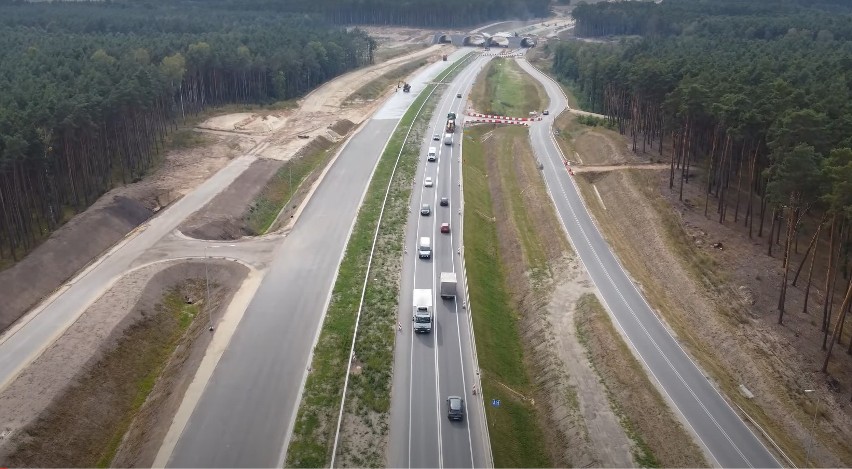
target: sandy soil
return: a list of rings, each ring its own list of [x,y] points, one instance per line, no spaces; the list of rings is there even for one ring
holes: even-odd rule
[[[817,389],[823,418],[818,419],[817,436],[811,459],[824,466],[848,466],[852,460],[852,450],[847,443],[852,431],[852,408],[846,403],[852,378],[852,358],[836,348],[834,365],[830,369],[835,391],[827,384],[827,377],[818,372],[822,355],[818,345],[819,313],[823,298],[819,288],[812,290],[812,310],[810,314],[802,314],[803,283],[788,289],[788,309],[784,326],[777,325],[776,303],[781,274],[781,260],[766,255],[766,238],[750,240],[741,225],[717,223],[718,217],[705,218],[703,214],[703,192],[697,180],[684,187],[684,202],[678,201],[678,192],[668,190],[668,171],[613,171],[580,175],[598,188],[607,210],[595,209],[598,203],[588,191],[585,196],[599,224],[628,270],[641,284],[646,295],[690,352],[714,379],[728,398],[741,407],[771,433],[773,439],[800,463],[804,461],[804,450],[810,443],[810,427],[815,403],[804,394],[803,389]],[[628,142],[620,136],[609,134],[601,152],[588,151],[582,158],[596,164],[616,163],[623,160],[604,157],[592,158],[594,154],[607,155],[611,147],[627,152]],[[742,384],[755,396],[751,400],[736,390]],[[722,241],[722,250],[711,246]]]
[[[577,303],[584,294],[598,294],[587,273],[577,257],[573,255],[567,256],[555,275],[557,279],[551,294],[545,317],[549,327],[548,345],[564,367],[565,375],[559,384],[563,391],[562,396],[572,396],[561,413],[554,415],[568,438],[566,450],[574,467],[635,467],[632,455],[634,444],[625,433],[618,416],[613,411],[607,396],[606,390],[588,358],[587,352],[577,336]]]
[[[189,278],[204,278],[205,264],[196,262],[173,261],[168,263],[148,266],[126,275],[98,300],[55,342],[43,354],[0,394],[0,419],[3,423],[4,436],[0,442],[0,460],[7,461],[13,460],[26,465],[60,465],[74,454],[74,445],[97,434],[100,429],[98,424],[109,420],[110,407],[102,404],[115,400],[114,389],[105,386],[87,390],[94,405],[67,402],[71,395],[80,398],[73,388],[98,368],[99,361],[114,348],[125,332],[149,315],[166,291]],[[225,261],[211,261],[208,266],[217,304],[226,303],[248,270],[236,263]],[[28,454],[27,450],[15,451],[16,447],[23,442],[51,449]],[[85,419],[80,420],[80,414],[64,415],[65,409],[87,410]],[[34,442],[25,437],[29,432],[48,438]],[[163,405],[157,410],[170,419],[168,406]],[[183,352],[180,348],[176,356],[181,357]]]

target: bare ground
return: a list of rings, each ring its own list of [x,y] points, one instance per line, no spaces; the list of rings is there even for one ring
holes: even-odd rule
[[[816,404],[802,390],[817,389],[821,407],[811,461],[823,466],[848,466],[852,461],[852,449],[847,443],[852,431],[852,417],[847,396],[852,378],[852,358],[837,348],[828,378],[818,371],[823,356],[819,348],[819,312],[825,295],[818,289],[812,291],[811,313],[802,313],[803,283],[788,289],[788,309],[784,326],[777,325],[777,294],[782,272],[780,260],[766,255],[766,238],[750,240],[745,229],[732,223],[718,224],[718,216],[703,217],[703,189],[697,179],[684,187],[684,201],[678,201],[678,192],[668,189],[668,171],[624,171],[577,175],[586,200],[599,225],[629,272],[639,281],[647,298],[732,403],[743,408],[798,464],[804,462],[804,450],[810,443],[810,429]],[[600,152],[587,150],[582,159],[601,164],[625,161],[606,157],[592,158],[594,154],[630,153],[626,138],[611,133],[595,138],[599,141],[608,140]],[[606,206],[604,211],[586,182],[596,185]],[[627,156],[635,159],[659,158],[656,148],[652,154]],[[741,384],[755,395],[751,400],[738,390]],[[711,246],[723,241],[721,249]]]
[[[165,395],[172,394],[171,401],[179,401],[191,373],[178,374],[174,372],[183,367],[194,369],[193,361],[199,360],[206,346],[207,314],[198,314],[185,335],[178,326],[180,319],[164,312],[160,306],[166,293],[177,288],[188,303],[203,303],[205,263],[175,261],[165,264],[155,264],[130,273],[118,282],[94,304],[55,342],[0,395],[0,421],[4,422],[4,436],[0,443],[0,460],[15,466],[94,466],[100,462],[110,447],[114,447],[134,413],[134,402],[140,398],[136,383],[153,373],[159,373],[159,362],[145,359],[158,353],[150,348],[161,346],[176,333],[179,344],[165,375],[172,386]],[[210,261],[212,315],[217,315],[220,304],[226,304],[246,273],[246,268],[229,261]],[[160,384],[143,408],[143,416],[152,413],[169,422],[177,404],[163,398]],[[156,432],[144,438],[149,445],[161,436]],[[149,454],[152,448],[143,446],[136,452],[140,455]],[[139,459],[124,458],[129,466]],[[187,279],[201,279],[192,283]]]

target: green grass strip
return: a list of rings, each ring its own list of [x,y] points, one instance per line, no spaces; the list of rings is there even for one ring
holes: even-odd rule
[[[464,131],[464,167],[463,177],[465,199],[464,224],[465,256],[468,284],[483,392],[487,399],[501,399],[501,408],[485,407],[495,467],[550,467],[543,435],[536,419],[535,409],[528,400],[520,396],[529,391],[531,385],[523,359],[523,350],[517,324],[518,312],[514,310],[502,265],[488,179],[500,175],[487,175],[485,155],[482,143],[483,134],[490,128],[481,127]]]
[[[419,95],[402,119],[380,158],[352,233],[333,289],[332,297],[314,353],[311,368],[305,387],[286,461],[287,467],[324,467],[330,463],[339,406],[345,380],[350,349],[370,252],[389,182],[404,142],[404,138],[413,124],[416,114],[436,85],[429,85]],[[393,360],[380,346],[375,351],[376,358],[365,362],[376,368],[368,374],[388,382],[387,387],[361,399],[372,408],[386,412],[389,407],[389,371],[382,371],[382,365],[389,370]],[[461,69],[460,64],[469,58],[470,54],[456,62],[436,78],[438,82],[448,80]],[[383,291],[380,298],[371,297],[369,301],[387,302],[389,298],[396,300],[397,291]],[[377,363],[386,356],[386,364]],[[399,240],[399,250],[403,246]]]
[[[246,217],[246,224],[253,234],[258,235],[265,234],[271,227],[284,207],[287,206],[302,184],[311,174],[324,168],[340,145],[330,143],[328,148],[317,148],[302,156],[297,156],[287,161],[267,183],[264,188],[254,201]]]

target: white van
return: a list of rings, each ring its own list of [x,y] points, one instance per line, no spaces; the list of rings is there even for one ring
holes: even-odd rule
[[[432,162],[436,161],[436,151],[437,153],[436,147],[429,147],[427,157],[428,161]]]
[[[431,239],[428,237],[421,237],[419,243],[418,250],[419,258],[431,258],[432,249],[431,246]]]

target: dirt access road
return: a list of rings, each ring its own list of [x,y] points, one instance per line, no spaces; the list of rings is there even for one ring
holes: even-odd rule
[[[117,303],[111,308],[101,305],[95,310],[91,306],[108,291],[112,298],[132,297],[135,290],[143,289],[154,272],[140,268],[158,260],[199,257],[206,242],[184,238],[176,243],[163,241],[176,239],[175,228],[191,214],[204,210],[214,196],[229,186],[255,161],[262,158],[287,159],[312,139],[299,139],[296,135],[329,135],[331,126],[343,118],[359,124],[372,113],[379,100],[355,106],[344,106],[344,100],[355,90],[396,66],[432,56],[437,60],[441,47],[430,47],[374,66],[349,73],[329,83],[307,96],[293,109],[213,118],[199,125],[199,131],[211,136],[207,144],[197,148],[170,153],[162,167],[142,182],[110,191],[88,211],[80,215],[29,256],[35,262],[48,266],[60,255],[79,267],[88,266],[8,330],[0,339],[0,353],[5,357],[0,369],[0,401],[19,402],[22,396],[12,393],[29,392],[26,406],[5,406],[0,409],[0,422],[15,422],[14,428],[4,428],[2,444],[9,441],[7,437],[34,420],[83,368],[87,358],[97,356],[99,346],[88,343],[75,369],[55,375],[49,371],[65,366],[62,356],[75,349],[74,341],[63,341],[63,350],[51,349],[51,354],[42,354],[73,324],[86,312],[88,320],[98,322],[97,313],[112,310],[127,311]],[[249,247],[264,240],[243,240],[230,248],[227,256],[263,270],[266,261],[255,257],[269,255],[270,249]],[[144,207],[149,213],[117,228],[108,221],[116,217],[115,202],[130,200],[135,207]],[[31,297],[39,298],[60,286],[65,279],[55,278],[50,282],[40,282],[31,275],[21,279],[30,289],[17,284],[19,291],[31,291]],[[25,368],[28,376],[41,375],[38,395],[31,392],[32,386],[11,386]],[[75,253],[88,252],[74,247],[100,245],[102,251],[117,243],[112,249],[94,260],[90,257],[75,258]],[[92,236],[101,224],[108,224],[112,230],[107,236]],[[253,281],[241,284],[243,289],[256,287],[260,275],[252,275]],[[13,268],[1,273],[8,276],[22,273]],[[160,211],[157,216],[145,222],[153,211]]]

